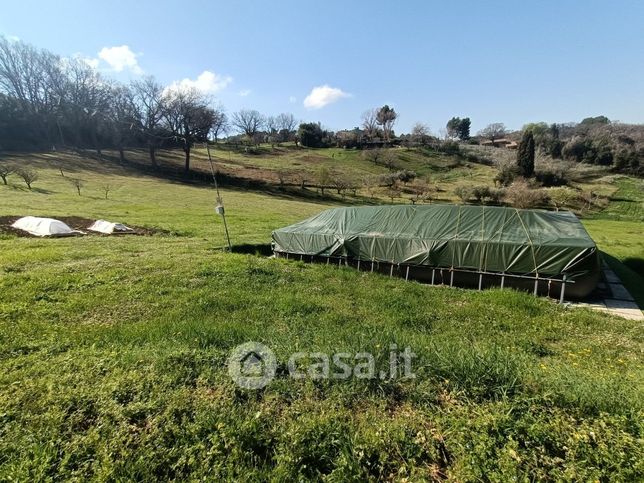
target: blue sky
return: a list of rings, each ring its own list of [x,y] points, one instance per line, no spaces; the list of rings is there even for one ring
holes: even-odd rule
[[[644,123],[644,1],[612,1],[471,2],[387,1],[193,1],[189,2],[141,1],[24,0],[3,2],[0,17],[0,33],[23,40],[65,56],[80,55],[92,60],[103,73],[123,81],[150,73],[166,84],[187,79],[209,92],[230,112],[243,108],[254,108],[267,115],[290,111],[300,120],[320,121],[331,130],[359,126],[362,111],[387,103],[400,112],[396,132],[408,131],[417,120],[426,123],[437,134],[451,116],[470,116],[474,132],[492,122],[502,122],[512,129],[531,121],[566,122],[602,114],[618,121]]]

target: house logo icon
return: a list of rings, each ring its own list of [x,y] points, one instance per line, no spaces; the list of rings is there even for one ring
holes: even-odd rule
[[[247,342],[234,348],[228,360],[228,373],[238,386],[247,389],[260,389],[264,387],[274,378],[276,370],[277,364],[276,358],[272,350],[263,344],[255,342]]]

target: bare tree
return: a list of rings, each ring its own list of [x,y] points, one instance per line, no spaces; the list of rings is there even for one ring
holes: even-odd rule
[[[305,185],[308,179],[308,176],[306,172],[302,171],[297,171],[294,177],[294,178],[301,190],[305,190]]]
[[[382,127],[384,135],[385,140],[387,143],[390,139],[393,131],[393,127],[398,116],[394,109],[389,107],[388,105],[385,105],[377,111],[377,124]]]
[[[428,184],[422,181],[418,181],[411,186],[411,194],[410,199],[411,203],[415,205],[416,203],[424,201],[430,199],[430,188]]]
[[[45,50],[38,49],[21,41],[11,42],[0,35],[0,89],[17,100],[21,108],[29,117],[31,129],[35,131],[36,139],[44,140],[50,145],[53,138],[55,122],[55,111],[60,106],[61,100],[62,82],[64,78],[59,57]]]
[[[101,188],[104,194],[106,201],[108,198],[108,196],[110,192],[112,189],[112,185],[108,183],[101,185]]]
[[[398,159],[395,154],[388,150],[384,150],[383,154],[378,162],[391,171],[392,172],[400,168],[397,163]]]
[[[279,141],[278,136],[278,123],[277,118],[273,116],[268,116],[270,117],[265,118],[264,127],[268,136],[268,141],[271,145],[273,148],[278,141]]]
[[[188,172],[190,168],[190,159],[191,149],[194,143],[207,141],[207,136],[212,127],[214,114],[213,108],[208,107],[208,99],[195,88],[169,90],[164,96],[165,112],[165,119],[169,130],[176,139],[182,142],[185,158],[184,171]]]
[[[378,176],[366,176],[362,178],[361,183],[366,190],[372,200],[374,198],[375,190],[378,185]]]
[[[502,123],[492,123],[487,126],[478,133],[479,135],[492,141],[493,146],[494,145],[494,141],[501,138],[505,135],[507,131],[505,125]]]
[[[75,188],[79,196],[81,196],[81,190],[84,186],[85,184],[84,180],[83,180],[79,178],[68,178],[68,182]]]
[[[320,189],[322,195],[324,195],[325,188],[328,186],[331,181],[331,175],[329,171],[326,167],[325,168],[324,166],[320,168],[318,175],[318,185]]]
[[[116,85],[112,87],[111,100],[108,113],[113,141],[119,153],[119,160],[122,165],[125,161],[125,145],[127,141],[133,139],[135,126],[138,126],[139,118],[139,113],[135,103],[133,91],[128,86]]]
[[[241,110],[232,114],[231,124],[241,132],[243,133],[252,141],[254,140],[257,133],[264,126],[264,118],[257,110]]]
[[[297,125],[297,122],[293,114],[287,113],[281,113],[276,117],[276,121],[277,125],[278,135],[280,142],[285,142],[292,141],[295,137]]]
[[[400,197],[401,192],[399,187],[396,183],[387,188],[387,193],[390,198],[392,204],[394,201],[394,199]]]
[[[23,179],[29,190],[33,189],[32,188],[32,184],[40,178],[37,172],[31,168],[21,167],[14,172]]]
[[[381,160],[384,156],[385,150],[378,148],[373,149],[367,149],[362,152],[362,157],[366,160],[375,164],[379,164]]]
[[[138,114],[138,126],[140,130],[145,136],[151,163],[154,168],[158,167],[156,159],[156,150],[159,144],[162,124],[164,117],[165,108],[164,104],[163,87],[152,77],[147,77],[139,81],[132,82],[131,86],[133,93],[133,101]]]
[[[3,162],[1,163],[0,164],[0,177],[5,185],[7,185],[7,177],[14,172],[15,172],[15,167],[11,165],[4,162]]]
[[[106,129],[106,122],[112,98],[112,85],[104,80],[94,69],[81,60],[77,59],[69,59],[64,62],[65,83],[64,81],[61,94],[64,114],[76,140],[76,145],[83,146],[85,135],[89,135],[89,141],[96,151],[98,156],[101,157],[100,133]]]
[[[224,134],[228,131],[230,127],[228,117],[222,105],[220,105],[213,109],[213,122],[211,132],[214,138],[215,144],[218,140],[219,135]]]
[[[338,174],[333,176],[331,180],[332,185],[339,195],[341,195],[344,199],[345,191],[351,187],[351,181],[346,178],[344,174]]]
[[[362,127],[364,131],[367,138],[371,141],[378,135],[378,123],[377,119],[378,115],[378,109],[374,109],[366,110],[362,115]]]
[[[289,174],[288,171],[284,170],[277,170],[276,173],[279,183],[280,189],[282,189],[285,185],[288,179]]]
[[[413,126],[411,134],[412,140],[417,143],[423,146],[427,144],[427,143],[431,134],[429,127],[425,124],[418,122]]]

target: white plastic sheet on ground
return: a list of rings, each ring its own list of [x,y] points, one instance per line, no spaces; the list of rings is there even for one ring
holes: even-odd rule
[[[27,216],[19,219],[13,223],[12,227],[25,231],[35,236],[39,236],[43,237],[48,236],[69,236],[82,233],[80,231],[74,230],[62,221],[56,219]]]
[[[132,233],[135,231],[130,228],[120,223],[105,221],[107,220],[96,220],[92,225],[88,227],[89,230],[106,234],[125,233]]]

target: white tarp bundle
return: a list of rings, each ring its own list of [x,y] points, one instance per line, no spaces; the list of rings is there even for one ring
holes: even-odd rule
[[[13,223],[12,227],[25,231],[35,236],[69,236],[82,233],[80,231],[74,230],[62,221],[56,219],[28,216],[19,219]]]
[[[96,220],[92,225],[88,227],[89,230],[106,234],[133,233],[134,230],[120,223],[111,222],[104,220]]]

